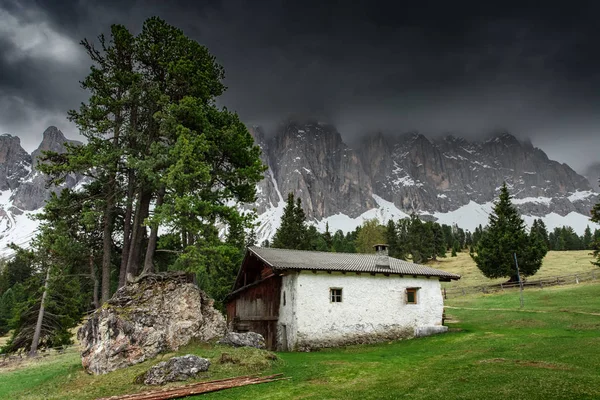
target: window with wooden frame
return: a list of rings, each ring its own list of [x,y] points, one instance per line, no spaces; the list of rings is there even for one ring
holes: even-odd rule
[[[331,303],[335,303],[342,302],[342,288],[330,288],[330,301]]]
[[[406,291],[406,297],[405,295],[406,304],[417,304],[418,302],[417,293],[419,288],[407,288]]]

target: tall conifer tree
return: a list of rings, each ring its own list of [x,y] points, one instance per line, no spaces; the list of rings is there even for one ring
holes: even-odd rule
[[[489,218],[489,224],[483,232],[472,256],[478,267],[487,278],[509,277],[511,281],[517,281],[517,274],[514,257],[516,252],[520,271],[522,276],[530,276],[536,273],[540,267],[547,250],[545,245],[538,235],[528,235],[525,229],[525,223],[511,202],[511,198],[507,186],[503,184],[499,197]]]

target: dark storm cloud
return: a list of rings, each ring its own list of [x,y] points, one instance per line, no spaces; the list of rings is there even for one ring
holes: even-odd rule
[[[22,30],[20,39],[0,31],[0,128],[17,133],[30,132],[35,120],[57,120],[86,97],[76,84],[90,65],[76,44],[83,37],[93,38],[114,23],[122,23],[137,32],[145,18],[157,14],[209,48],[225,68],[228,90],[220,101],[250,123],[271,125],[291,114],[314,116],[334,122],[346,137],[379,129],[395,132],[417,129],[431,135],[450,131],[468,136],[487,135],[491,129],[506,128],[546,149],[551,156],[582,168],[585,157],[593,157],[590,142],[600,147],[598,108],[600,104],[600,63],[597,45],[600,36],[595,19],[600,11],[598,2],[579,2],[572,6],[519,2],[459,2],[421,2],[337,1],[136,1],[62,1],[0,2],[0,22],[11,18],[13,29]],[[23,51],[28,42],[25,33],[43,23],[37,40],[47,45]]]

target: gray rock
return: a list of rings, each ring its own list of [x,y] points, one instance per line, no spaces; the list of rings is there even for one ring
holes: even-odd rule
[[[174,357],[166,361],[161,362],[151,368],[137,380],[142,382],[147,385],[163,385],[170,382],[180,381],[184,381],[194,377],[199,373],[207,371],[211,362],[207,359],[189,354],[181,357]]]
[[[44,151],[50,151],[58,153],[65,153],[67,149],[66,144],[79,145],[83,144],[78,141],[66,139],[63,133],[56,126],[49,126],[44,132],[42,141],[36,150],[33,151],[31,155],[33,167],[35,168],[39,162],[38,158],[42,156]]]
[[[237,347],[252,347],[260,349],[265,349],[265,342],[264,337],[260,334],[253,332],[235,333],[237,332],[228,332],[218,343],[232,346]]]
[[[19,184],[31,171],[31,156],[21,147],[19,138],[8,134],[0,135],[0,191],[13,190],[17,188]]]
[[[82,346],[82,364],[87,373],[102,374],[142,362],[164,351],[173,351],[186,344],[192,339],[207,341],[221,337],[226,331],[226,323],[222,314],[213,307],[213,301],[193,283],[189,275],[182,273],[167,273],[147,276],[136,283],[128,284],[117,291],[109,301],[100,309],[93,313],[77,333]]]
[[[417,337],[421,337],[433,335],[447,332],[448,331],[448,327],[444,326],[423,326],[415,328],[415,331],[414,336]]]
[[[363,163],[356,152],[343,141],[341,135],[334,126],[314,121],[301,121],[288,120],[279,127],[276,135],[269,140],[266,150],[272,175],[284,200],[289,192],[293,192],[301,200],[308,219],[318,219],[339,213],[343,213],[354,218],[376,205],[372,195],[371,180],[363,167]],[[271,179],[269,172],[266,179]],[[270,196],[269,191],[264,194]]]

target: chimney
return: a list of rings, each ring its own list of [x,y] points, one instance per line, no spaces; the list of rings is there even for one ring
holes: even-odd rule
[[[376,266],[382,268],[390,268],[390,264],[388,254],[388,245],[386,244],[375,244],[374,246],[376,253],[377,257],[376,258]]]

